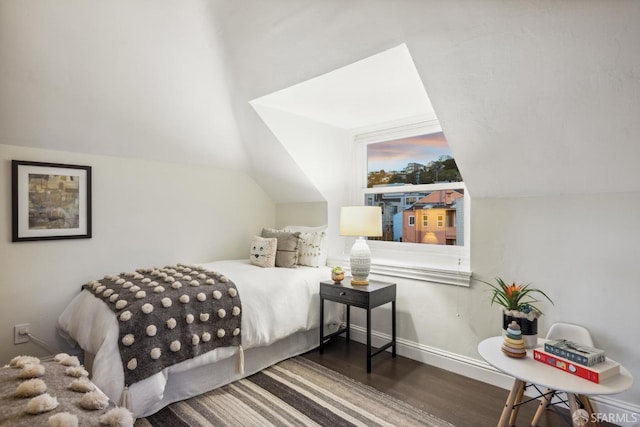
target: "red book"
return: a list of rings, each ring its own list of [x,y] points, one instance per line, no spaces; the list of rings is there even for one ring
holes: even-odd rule
[[[557,368],[595,383],[599,383],[609,378],[619,374],[620,370],[620,364],[608,358],[604,361],[588,367],[583,365],[578,364],[569,360],[544,351],[540,349],[534,349],[533,354],[533,358],[538,361]]]

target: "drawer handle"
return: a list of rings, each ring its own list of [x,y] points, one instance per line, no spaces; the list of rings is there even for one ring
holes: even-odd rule
[[[342,291],[341,293],[340,291],[340,296],[345,296],[346,294],[346,292]]]

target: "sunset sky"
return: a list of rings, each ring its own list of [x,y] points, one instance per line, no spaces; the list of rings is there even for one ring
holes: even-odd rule
[[[396,171],[404,169],[408,163],[414,162],[426,165],[444,155],[452,156],[445,138],[442,132],[401,139],[381,143],[369,144],[367,148],[368,168],[368,172],[378,171],[383,169],[386,171]]]

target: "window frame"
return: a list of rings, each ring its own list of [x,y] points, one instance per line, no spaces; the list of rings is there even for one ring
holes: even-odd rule
[[[464,191],[463,224],[464,228],[463,245],[458,246],[448,245],[437,245],[417,243],[368,240],[372,255],[372,273],[461,286],[470,286],[471,273],[470,266],[470,233],[471,201],[465,182],[459,182],[367,188],[367,145],[370,144],[443,131],[437,119],[430,118],[420,119],[415,118],[406,122],[374,129],[362,129],[353,133],[355,163],[350,203],[362,206],[367,194],[377,194],[395,192],[408,192],[431,191],[451,189],[460,189]]]

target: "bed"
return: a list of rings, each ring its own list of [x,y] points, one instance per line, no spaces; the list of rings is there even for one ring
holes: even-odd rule
[[[122,402],[126,396],[126,405],[137,419],[152,414],[168,404],[194,396],[252,374],[280,361],[313,349],[319,342],[319,282],[330,277],[329,267],[261,268],[246,260],[226,260],[197,265],[201,269],[220,272],[233,281],[241,298],[242,306],[241,329],[241,351],[243,355],[243,369],[238,369],[239,350],[236,346],[220,347],[168,367],[142,380],[125,387],[125,371],[119,349],[119,324],[115,313],[89,290],[85,289],[74,298],[59,317],[58,330],[70,343],[77,344],[85,353],[92,356],[92,381],[115,402]],[[342,311],[339,304],[325,306],[325,327],[335,331],[340,324]]]

